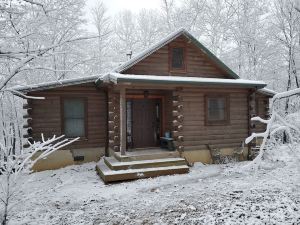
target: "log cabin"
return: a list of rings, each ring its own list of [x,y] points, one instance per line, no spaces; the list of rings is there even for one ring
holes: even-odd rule
[[[38,171],[42,170],[59,168],[67,165],[92,161],[97,161],[97,170],[102,179],[106,182],[125,180],[188,172],[189,166],[195,162],[210,163],[215,161],[215,157],[238,155],[238,159],[248,159],[251,153],[251,148],[259,143],[251,143],[246,146],[244,140],[251,132],[264,129],[264,126],[251,122],[251,117],[258,115],[262,117],[268,117],[268,110],[269,98],[273,96],[274,92],[265,88],[265,82],[242,79],[227,66],[194,37],[184,29],[180,29],[108,73],[97,76],[92,76],[34,85],[17,89],[28,95],[44,97],[45,99],[29,99],[23,108],[27,111],[25,117],[27,122],[24,126],[27,131],[26,137],[30,141],[39,140],[41,132],[46,137],[63,134],[68,138],[80,137],[79,140],[36,164],[34,169]]]

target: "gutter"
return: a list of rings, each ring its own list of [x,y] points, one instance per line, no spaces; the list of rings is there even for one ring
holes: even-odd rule
[[[258,84],[237,83],[228,83],[213,82],[208,82],[188,81],[182,81],[174,80],[170,81],[166,80],[152,80],[140,79],[122,78],[124,77],[115,79],[116,81],[117,82],[113,81],[115,84],[122,83],[139,83],[158,84],[167,84],[184,85],[203,86],[213,86],[217,85],[228,86],[249,87],[257,89],[263,88],[267,85],[262,83],[261,84],[257,83]]]
[[[148,79],[146,74],[144,79],[142,76],[136,77],[129,75],[120,74],[120,76],[117,74],[107,74],[96,81],[96,85],[99,85],[103,83],[111,83],[116,85],[121,83],[132,84],[138,84],[140,83],[156,85],[158,84],[165,85],[176,85],[205,86],[212,86],[233,87],[252,88],[259,89],[263,88],[267,85],[263,82],[259,82],[243,80],[239,81],[239,79],[229,79],[219,80],[217,79],[213,80],[207,79],[201,80],[193,80],[189,77],[185,77],[188,79],[169,79],[165,77],[163,78],[159,76],[156,77],[152,75]]]

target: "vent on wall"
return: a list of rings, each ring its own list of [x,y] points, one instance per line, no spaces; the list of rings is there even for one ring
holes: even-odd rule
[[[83,151],[78,149],[77,151],[77,149],[75,150],[70,151],[72,152],[73,159],[75,162],[78,161],[76,162],[80,161],[84,161],[85,157],[83,156],[85,155]]]
[[[75,162],[76,161],[84,161],[84,156],[73,156]]]

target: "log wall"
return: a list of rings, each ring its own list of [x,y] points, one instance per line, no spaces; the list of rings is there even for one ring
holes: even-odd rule
[[[184,146],[184,150],[200,150],[207,149],[207,145],[213,148],[232,148],[241,146],[242,141],[244,141],[248,134],[248,90],[244,89],[216,89],[212,90],[208,89],[183,89],[182,93],[183,101],[183,110],[184,120],[183,124]],[[230,120],[228,125],[205,125],[205,94],[220,93],[226,94],[229,96],[230,114]]]
[[[158,75],[189,76],[199,77],[222,78],[230,78],[227,72],[218,67],[216,63],[209,59],[207,55],[204,53],[184,36],[180,36],[168,44],[164,46],[144,59],[122,73],[127,74],[143,74]],[[186,55],[185,59],[186,65],[186,73],[170,72],[169,65],[169,47],[170,45],[174,46],[178,45],[179,46],[186,45]]]
[[[83,138],[73,144],[66,147],[66,149],[92,148],[95,147],[105,147],[106,142],[107,112],[107,106],[105,92],[96,88],[94,84],[90,83],[90,84],[77,85],[66,87],[52,89],[30,93],[31,96],[41,96],[46,98],[43,100],[28,100],[28,107],[30,107],[28,125],[32,128],[31,135],[34,140],[39,140],[42,132],[46,138],[55,135],[62,135],[62,125],[61,102],[63,97],[83,97],[87,99],[87,120],[86,124],[87,128],[87,139]]]

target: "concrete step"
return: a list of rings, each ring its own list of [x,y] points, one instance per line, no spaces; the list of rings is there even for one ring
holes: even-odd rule
[[[150,160],[166,158],[174,158],[178,157],[179,158],[180,156],[178,151],[157,150],[139,150],[141,151],[130,152],[126,152],[126,155],[121,155],[120,152],[112,152],[112,156],[116,158],[118,160],[122,162],[138,161],[143,160]]]
[[[175,166],[186,165],[185,159],[181,158],[165,158],[149,160],[145,160],[122,162],[113,157],[104,157],[104,161],[107,166],[112,170],[119,170],[134,169],[149,168],[160,167]]]
[[[116,170],[112,170],[108,167],[104,161],[104,159],[102,159],[96,164],[96,169],[99,175],[105,183],[121,181],[139,179],[144,178],[155,177],[165,175],[181,174],[188,173],[190,168],[186,165],[170,166],[162,167],[146,168],[138,169]]]

